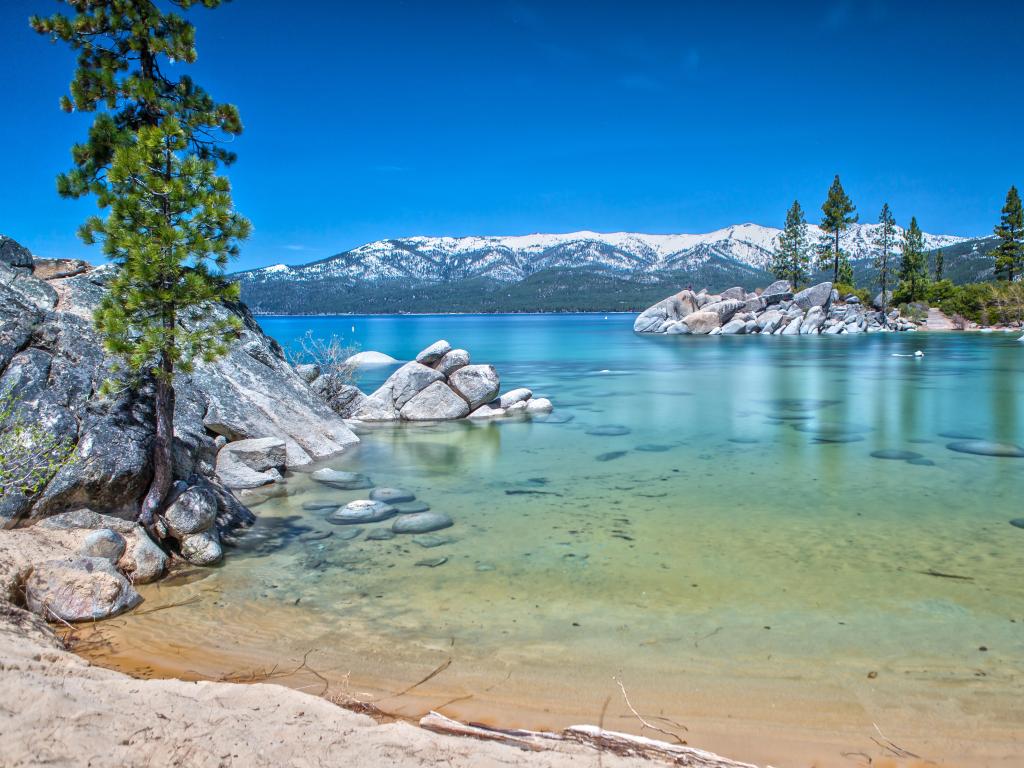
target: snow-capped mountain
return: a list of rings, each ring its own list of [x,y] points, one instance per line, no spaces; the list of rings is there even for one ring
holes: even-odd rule
[[[517,283],[543,270],[582,268],[641,281],[656,278],[660,273],[692,271],[707,275],[709,268],[766,270],[782,230],[747,223],[703,234],[658,234],[582,232],[501,237],[413,237],[372,242],[323,260],[295,267],[281,264],[237,274],[243,285],[321,281],[346,284],[412,281],[419,283],[446,283],[481,277],[501,283]],[[854,224],[840,236],[841,248],[854,260],[872,257],[878,224]],[[926,250],[954,245],[969,239],[957,236],[924,234]],[[815,243],[824,235],[817,226],[808,225],[810,240]],[[897,242],[903,233],[898,227]]]

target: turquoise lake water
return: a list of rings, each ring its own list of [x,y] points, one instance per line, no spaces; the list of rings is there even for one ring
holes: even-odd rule
[[[260,520],[242,551],[200,580],[149,588],[147,600],[202,598],[189,606],[127,620],[117,642],[124,658],[156,637],[193,652],[186,667],[164,660],[172,672],[233,673],[259,659],[299,659],[312,648],[321,675],[356,692],[401,691],[450,658],[450,667],[408,695],[389,698],[381,707],[411,716],[456,698],[445,713],[518,726],[595,722],[610,696],[609,723],[632,731],[615,677],[627,687],[635,707],[690,725],[690,742],[746,758],[809,765],[811,744],[818,765],[847,764],[840,751],[877,750],[875,726],[915,754],[963,765],[1014,765],[1024,750],[1024,531],[1008,521],[1024,516],[1024,460],[956,452],[946,446],[968,438],[1024,445],[1024,346],[1011,334],[893,334],[844,337],[651,337],[632,334],[632,315],[259,318],[265,330],[287,347],[309,329],[405,360],[440,337],[499,369],[504,390],[525,385],[556,404],[549,420],[360,428],[361,446],[325,465],[369,474],[377,485],[403,487],[455,520],[442,545],[425,549],[405,537],[367,541],[370,525],[353,538],[302,502],[364,498],[366,491],[335,492],[298,473],[289,478],[287,494],[255,505]],[[364,372],[359,384],[369,392],[393,369]],[[415,565],[431,558],[448,558],[436,568]],[[871,455],[905,451],[896,460]]]

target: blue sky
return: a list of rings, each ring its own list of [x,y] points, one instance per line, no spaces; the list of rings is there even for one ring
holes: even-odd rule
[[[198,28],[199,61],[189,69],[216,98],[238,104],[247,130],[235,143],[240,159],[230,170],[238,208],[255,223],[238,268],[318,259],[374,239],[412,235],[513,234],[574,231],[698,232],[746,221],[781,226],[789,202],[799,197],[813,222],[834,173],[838,173],[866,222],[889,200],[901,225],[914,213],[926,231],[967,235],[990,234],[1010,183],[1024,186],[1023,2],[898,2],[838,0],[819,2],[442,2],[237,0],[219,9],[190,12]],[[68,164],[68,146],[85,134],[89,115],[64,115],[56,106],[72,75],[72,56],[28,30],[27,15],[57,9],[51,0],[5,0],[0,13],[5,43],[0,49],[4,112],[0,125],[5,170],[0,192],[0,231],[21,240],[40,255],[103,258],[75,240],[75,228],[95,204],[62,200],[54,192],[54,176]]]

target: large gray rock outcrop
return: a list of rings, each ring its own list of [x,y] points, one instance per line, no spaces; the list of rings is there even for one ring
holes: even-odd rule
[[[152,414],[152,387],[145,384],[101,398],[100,384],[113,377],[112,362],[92,324],[93,315],[115,270],[103,266],[80,274],[41,263],[41,274],[58,275],[48,282],[33,274],[21,252],[6,239],[0,261],[0,389],[10,388],[15,395],[17,412],[50,432],[67,436],[73,446],[72,460],[60,468],[38,497],[30,499],[7,493],[0,501],[0,524],[10,526],[85,506],[119,518],[133,519],[151,478]],[[217,529],[226,535],[231,527],[251,520],[253,516],[213,479],[219,435],[229,440],[274,437],[284,441],[288,463],[294,467],[337,453],[358,440],[340,417],[318,397],[286,361],[278,344],[264,335],[244,305],[224,305],[206,307],[202,314],[222,320],[233,314],[241,323],[241,332],[224,357],[213,363],[197,363],[195,370],[176,379],[175,439],[173,447],[174,477],[191,485],[208,482],[218,502]],[[186,326],[195,321],[186,316],[181,319]]]
[[[824,282],[805,289],[797,293],[793,297],[793,303],[805,312],[813,307],[820,307],[827,310],[832,300],[832,291],[833,287],[831,282]]]
[[[684,290],[679,293],[669,297],[651,307],[640,314],[634,323],[634,331],[639,333],[658,332],[663,329],[666,325],[683,319],[699,309],[699,301],[697,297],[692,291]]]

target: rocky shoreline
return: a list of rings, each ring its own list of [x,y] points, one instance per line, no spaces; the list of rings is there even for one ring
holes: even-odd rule
[[[900,309],[892,309],[886,314],[873,308],[865,307],[857,296],[851,295],[843,298],[829,281],[795,292],[789,281],[779,280],[760,291],[748,292],[740,287],[733,287],[719,294],[709,294],[703,290],[697,293],[686,289],[657,303],[640,314],[634,324],[634,332],[644,334],[687,335],[834,335],[917,330],[917,324],[900,316]]]

